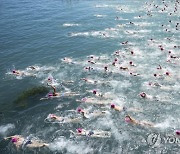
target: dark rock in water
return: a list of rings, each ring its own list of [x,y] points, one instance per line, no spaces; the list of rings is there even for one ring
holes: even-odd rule
[[[49,91],[47,87],[42,86],[40,87],[34,87],[23,92],[22,93],[22,94],[18,96],[18,97],[14,102],[16,105],[21,106],[26,106],[27,102],[28,99],[39,95],[42,94],[47,93]]]

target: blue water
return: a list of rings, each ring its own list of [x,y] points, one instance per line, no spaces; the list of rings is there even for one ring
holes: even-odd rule
[[[18,134],[25,136],[32,134],[37,137],[48,143],[52,143],[51,148],[37,150],[36,153],[162,153],[179,153],[179,144],[164,143],[154,148],[146,142],[148,135],[154,132],[159,133],[164,136],[170,135],[174,136],[174,131],[180,128],[180,118],[179,96],[180,76],[179,71],[180,65],[179,58],[172,59],[172,63],[167,63],[168,51],[172,51],[173,55],[180,57],[179,46],[180,42],[179,31],[180,25],[176,25],[180,20],[179,1],[175,1],[165,0],[164,3],[168,5],[165,11],[160,11],[165,7],[163,1],[159,1],[131,0],[46,0],[28,1],[30,0],[1,0],[0,5],[0,79],[1,77],[0,86],[0,129],[0,153],[18,153],[8,143],[1,140],[4,136],[8,136]],[[141,108],[143,112],[137,113],[129,112],[137,120],[147,120],[159,125],[155,128],[147,128],[125,124],[124,119],[125,113],[118,113],[110,110],[109,106],[105,106],[105,109],[110,112],[110,116],[93,120],[82,121],[80,124],[68,124],[60,125],[43,123],[49,113],[66,116],[78,116],[77,112],[71,112],[68,110],[76,110],[77,106],[93,110],[97,108],[102,111],[102,107],[97,106],[81,104],[75,101],[85,96],[93,96],[85,90],[97,89],[104,93],[110,92],[115,97],[110,101],[118,105],[137,108]],[[20,104],[14,103],[23,92],[33,88],[43,86],[48,88],[44,81],[51,75],[60,82],[65,81],[73,80],[74,84],[65,85],[65,87],[81,94],[79,96],[42,101],[38,100],[47,94],[46,92],[26,97]],[[84,71],[85,66],[99,67],[87,64],[87,56],[91,55],[102,56],[107,60],[100,60],[100,69],[107,65],[114,71],[114,69],[111,65],[115,57],[111,55],[118,50],[122,53],[125,53],[125,58],[117,56],[119,63],[126,65],[130,60],[138,66],[132,69],[133,72],[139,73],[143,76],[133,77],[127,73],[117,72],[110,74],[103,71]],[[107,139],[74,138],[70,138],[69,134],[69,130],[74,130],[79,127],[94,129],[108,130],[112,133],[112,137]],[[25,71],[27,67],[32,65],[44,68],[33,77],[26,76],[19,78],[9,73],[14,69]],[[103,81],[106,85],[89,85],[79,80],[83,77]],[[159,101],[151,100],[143,100],[138,95],[142,90],[150,95],[160,97]],[[167,89],[151,88],[146,85],[150,81],[157,82],[163,85]],[[152,75],[158,72],[157,68],[159,64],[163,67],[163,78],[156,78]],[[77,64],[66,64],[60,60],[65,57],[71,57]],[[57,87],[58,92],[66,90],[60,84]],[[166,71],[170,72],[170,78],[164,75]],[[128,55],[133,49],[135,56]],[[49,72],[43,69],[54,67]],[[128,45],[121,45],[124,41],[128,41]],[[159,45],[163,46],[164,50],[161,52]],[[174,12],[175,3],[178,10]],[[149,9],[152,16],[147,15]],[[155,8],[158,4],[159,8]],[[52,91],[49,87],[48,91]],[[31,153],[32,151],[25,151]]]

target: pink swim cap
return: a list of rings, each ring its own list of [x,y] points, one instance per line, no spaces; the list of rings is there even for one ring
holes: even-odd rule
[[[52,97],[53,95],[54,94],[50,93],[49,92],[48,97]]]
[[[83,110],[80,108],[78,108],[77,111],[79,113]]]
[[[13,137],[11,140],[12,143],[14,143],[18,141],[18,138]]]
[[[143,93],[140,93],[140,96],[144,98],[146,97],[146,93],[145,92],[141,92]]]
[[[77,131],[78,133],[82,133],[82,128],[78,128]]]
[[[93,94],[96,94],[98,92],[95,90],[93,90]]]
[[[51,81],[53,79],[49,77],[48,80],[49,81]]]
[[[84,102],[88,99],[86,97],[81,99],[83,100],[82,101]]]
[[[126,115],[125,120],[126,122],[130,123],[131,121],[131,119],[127,116]]]
[[[176,135],[180,135],[180,130],[177,130],[175,131]]]
[[[111,104],[111,108],[115,108],[115,104]]]

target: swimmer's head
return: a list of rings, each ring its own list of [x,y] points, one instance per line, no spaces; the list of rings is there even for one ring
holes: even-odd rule
[[[180,130],[177,130],[175,131],[176,135],[180,136]]]
[[[97,91],[95,90],[93,90],[93,94],[97,94]]]
[[[77,110],[78,113],[82,112],[82,110],[83,109],[79,108]]]
[[[132,120],[130,116],[128,115],[125,117],[125,121],[128,123],[132,122]]]
[[[77,131],[78,133],[82,133],[82,128],[78,128]]]
[[[134,53],[132,50],[131,52],[132,56]]]
[[[56,116],[54,114],[50,114],[49,117],[52,119],[56,119]]]
[[[12,143],[14,143],[18,141],[18,138],[17,137],[13,137],[11,140]]]
[[[11,72],[16,73],[16,71],[14,70]]]
[[[129,63],[131,66],[133,64],[131,60]]]
[[[106,71],[108,67],[106,66],[104,68]]]
[[[124,111],[128,110],[127,109],[124,105],[123,110]]]
[[[53,95],[54,94],[50,93],[49,92],[48,97],[52,97]]]
[[[146,93],[145,92],[141,92],[143,93],[140,93],[140,96],[144,98],[146,97]]]
[[[48,81],[51,81],[53,79],[49,77],[48,76]]]
[[[166,75],[169,76],[171,74],[168,72],[166,72]]]
[[[114,62],[111,64],[115,66],[115,62]]]
[[[115,104],[111,104],[111,108],[115,108]]]
[[[82,101],[84,102],[88,99],[86,97],[81,99],[83,100]]]
[[[117,59],[117,58],[115,58],[114,60],[116,63]]]
[[[157,77],[157,74],[154,74],[154,77]]]

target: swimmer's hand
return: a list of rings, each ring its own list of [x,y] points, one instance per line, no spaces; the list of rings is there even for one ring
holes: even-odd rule
[[[42,145],[42,147],[49,146],[49,144],[45,143]]]
[[[47,100],[49,98],[47,97],[43,98],[40,98],[40,100]]]

